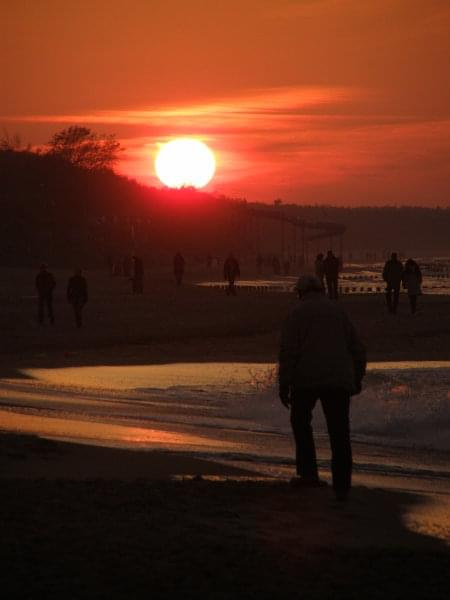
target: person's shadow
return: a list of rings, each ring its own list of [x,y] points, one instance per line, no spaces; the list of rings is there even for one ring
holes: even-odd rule
[[[175,454],[166,465],[165,479],[153,480],[145,477],[145,462],[150,478],[155,458],[152,453],[136,452],[138,479],[120,477],[124,464],[131,473],[133,457],[120,451],[101,448],[99,464],[107,465],[104,472],[97,471],[95,479],[82,479],[84,461],[76,461],[57,479],[14,479],[12,474],[2,480],[2,589],[7,597],[41,597],[188,598],[293,598],[346,600],[439,599],[448,597],[450,553],[444,537],[448,529],[448,513],[435,518],[432,511],[423,519],[430,497],[412,493],[356,487],[347,505],[336,505],[330,489],[299,490],[280,480],[258,480],[248,474],[214,477],[207,474],[217,472],[212,461],[194,461],[183,469],[183,477],[174,480],[167,477],[181,472]],[[95,463],[95,449],[91,449],[90,462]],[[442,504],[448,503],[448,497],[442,494]]]

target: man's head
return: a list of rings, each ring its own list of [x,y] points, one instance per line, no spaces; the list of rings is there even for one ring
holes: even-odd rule
[[[317,260],[322,260],[324,255],[322,254],[324,253],[319,253],[317,256]]]
[[[333,255],[333,251],[332,250],[328,250],[327,252],[327,256],[330,257],[334,256]]]
[[[395,252],[394,251],[391,255],[391,259],[393,260],[397,260],[397,253]]]
[[[323,285],[317,277],[310,275],[303,275],[299,277],[294,289],[295,289],[300,297],[312,292],[319,293],[323,293],[324,291]]]
[[[40,270],[41,272],[45,272],[47,269],[47,265],[44,263],[43,262],[40,266]]]
[[[77,276],[81,276],[82,274],[82,269],[78,267],[76,269],[75,267],[74,274]]]

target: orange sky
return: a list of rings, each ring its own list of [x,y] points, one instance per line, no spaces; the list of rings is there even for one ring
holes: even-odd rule
[[[102,132],[116,133],[126,147],[117,170],[158,186],[152,163],[159,144],[175,136],[192,135],[204,140],[217,153],[217,175],[208,187],[212,191],[255,200],[271,201],[276,198],[299,203],[325,203],[341,205],[379,204],[450,205],[450,0],[64,0],[1,2],[0,65],[1,69],[0,126],[34,144],[43,144],[54,131],[75,122]]]

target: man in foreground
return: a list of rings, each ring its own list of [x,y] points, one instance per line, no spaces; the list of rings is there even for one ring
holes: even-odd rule
[[[365,350],[349,318],[340,306],[326,297],[321,282],[314,276],[301,276],[296,286],[300,301],[288,317],[283,327],[279,359],[279,394],[282,403],[291,410],[291,423],[296,444],[296,463],[298,479],[294,480],[296,485],[308,487],[320,486],[312,427],[312,412],[318,399],[320,399],[326,419],[332,454],[332,469],[333,487],[338,500],[346,500],[351,486],[352,458],[349,425],[350,396],[360,392],[366,366]]]

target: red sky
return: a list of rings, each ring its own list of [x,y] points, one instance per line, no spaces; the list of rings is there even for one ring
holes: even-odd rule
[[[208,187],[211,191],[255,200],[346,205],[404,204],[450,206],[450,1],[440,0],[125,0],[39,0],[1,3],[0,65],[1,69],[0,125],[11,134],[18,132],[26,143],[43,144],[56,130],[73,123],[85,124],[98,132],[115,133],[126,148],[117,169],[152,185],[158,185],[152,162],[160,144],[176,136],[195,136],[209,144],[217,156],[217,175]]]

